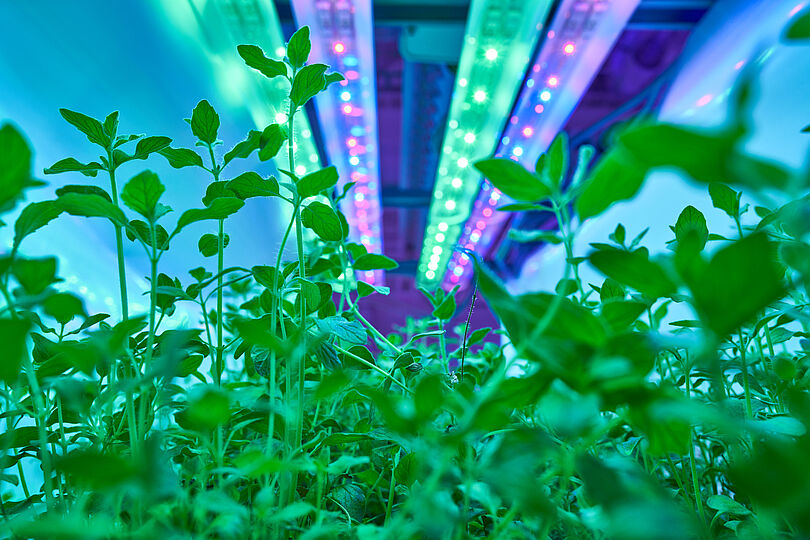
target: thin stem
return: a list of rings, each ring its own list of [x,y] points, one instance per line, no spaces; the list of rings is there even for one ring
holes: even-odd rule
[[[747,344],[744,342],[744,338],[742,330],[740,330],[738,335],[740,341],[739,346],[742,369],[744,391],[747,417],[749,419],[753,418],[751,396],[749,382],[749,377],[746,353]]]
[[[122,318],[125,322],[128,318],[128,301],[126,277],[124,256],[123,251],[123,235],[122,226],[115,224],[116,251],[119,279],[119,286],[121,302]],[[115,169],[112,164],[113,162],[112,153],[108,151],[108,160],[110,167],[108,171],[111,185],[111,193],[112,201],[116,208],[120,208],[118,200],[117,186],[115,175]]]
[[[376,371],[400,387],[407,392],[411,394],[411,390],[392,375],[376,365],[338,346],[334,346],[336,350],[351,358]]]

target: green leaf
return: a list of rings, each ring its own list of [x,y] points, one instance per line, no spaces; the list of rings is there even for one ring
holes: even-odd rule
[[[261,134],[260,140],[259,160],[266,161],[275,157],[288,137],[285,129],[281,125],[273,123],[266,127]]]
[[[114,111],[105,118],[103,124],[103,128],[106,135],[112,140],[116,139],[116,137],[119,125],[119,111]]]
[[[370,253],[372,254],[365,254],[356,259],[352,265],[355,270],[360,271],[377,270],[375,269],[391,270],[396,268],[400,265],[396,261],[383,255]]]
[[[510,159],[500,158],[491,158],[478,161],[473,166],[497,188],[508,196],[518,201],[533,202],[546,198],[551,194],[551,190],[539,178],[528,171],[520,164]]]
[[[583,220],[600,214],[616,202],[632,198],[639,190],[643,183],[646,176],[646,171],[638,167],[622,150],[613,150],[604,155],[596,165],[591,175],[585,180],[583,190],[575,202],[574,206],[578,216]]]
[[[190,124],[193,134],[204,143],[213,144],[216,140],[220,122],[219,116],[207,100],[201,100],[193,110]]]
[[[725,336],[753,317],[772,302],[780,298],[785,293],[781,269],[775,260],[776,254],[775,246],[768,239],[766,233],[758,232],[728,245],[717,251],[701,273],[688,276],[687,283],[692,291],[695,307],[702,321],[719,336]]]
[[[122,485],[135,478],[136,472],[132,461],[112,453],[104,453],[91,449],[77,449],[72,451],[67,455],[56,459],[54,464],[56,469],[64,473],[71,479],[71,483],[91,490],[106,490]]]
[[[198,242],[198,248],[201,254],[205,257],[209,257],[217,254],[219,249],[219,240],[218,235],[207,233],[200,238]],[[225,234],[224,237],[224,243],[223,247],[227,247],[229,243],[229,235]]]
[[[327,68],[327,65],[315,63],[305,66],[297,73],[293,81],[289,97],[293,103],[297,108],[302,106],[313,97],[325,88],[326,82],[324,74]]]
[[[243,159],[249,157],[251,153],[260,148],[260,144],[261,133],[255,130],[251,130],[245,140],[238,143],[228,152],[223,157],[224,164],[226,165],[235,158],[239,158]]]
[[[0,363],[0,380],[4,381],[6,384],[13,385],[17,379],[19,374],[24,354],[28,354],[26,348],[26,339],[31,325],[30,321],[23,319],[0,319],[0,341],[3,345],[3,359]]]
[[[297,184],[298,195],[302,198],[312,197],[334,186],[338,180],[338,172],[334,166],[329,166],[304,176]]]
[[[175,415],[178,424],[186,429],[202,431],[211,430],[227,422],[230,417],[230,406],[228,396],[224,391],[213,387],[205,387],[192,395],[189,407]]]
[[[136,146],[136,150],[134,156],[135,159],[146,159],[150,154],[158,152],[168,147],[172,141],[170,138],[161,136],[151,136],[139,140]]]
[[[235,193],[227,188],[227,181],[214,181],[207,186],[205,195],[202,199],[202,201],[205,206],[209,206],[213,200],[223,197],[235,197]]]
[[[57,260],[54,256],[45,258],[31,259],[23,259],[19,258],[14,261],[13,270],[14,276],[27,294],[32,295],[37,295],[45,291],[48,286],[59,280],[56,276],[57,268]]]
[[[240,199],[244,200],[248,198],[268,196],[276,196],[280,193],[278,183],[275,178],[271,177],[267,179],[262,178],[256,173],[251,171],[242,174],[227,182],[226,187]]]
[[[128,181],[123,188],[121,195],[121,199],[124,204],[132,210],[151,220],[155,218],[157,205],[161,196],[165,192],[165,187],[154,172],[148,170],[140,173]]]
[[[368,339],[368,335],[364,326],[358,321],[349,321],[340,316],[332,316],[322,319],[316,320],[316,324],[320,331],[326,334],[333,335],[343,340],[353,344],[365,344]]]
[[[268,78],[274,78],[278,76],[287,76],[287,67],[283,62],[267,58],[260,47],[253,45],[239,45],[237,48],[239,54],[248,66],[258,71]]]
[[[24,238],[41,228],[61,214],[62,210],[59,206],[57,201],[43,201],[29,204],[24,208],[15,222],[14,226],[15,236],[14,234],[13,248],[16,252]]]
[[[708,190],[714,207],[721,210],[734,219],[739,215],[740,209],[740,194],[731,188],[724,184],[715,182],[708,185]]]
[[[358,279],[357,284],[357,289],[359,297],[365,297],[375,293],[386,295],[390,295],[390,288],[372,285]]]
[[[121,226],[126,226],[127,222],[126,218],[122,211],[111,203],[99,195],[70,192],[62,195],[57,199],[58,206],[65,212],[72,215],[88,217],[101,217],[109,219],[114,223]]]
[[[191,166],[203,167],[203,161],[199,154],[190,149],[184,148],[177,148],[167,147],[159,151],[160,154],[165,157],[171,166],[175,168],[181,168]]]
[[[332,72],[325,75],[325,88],[334,83],[339,82],[345,80],[344,76],[341,74],[336,72]]]
[[[99,170],[103,170],[103,166],[96,162],[92,162],[85,164],[80,162],[73,158],[65,158],[55,163],[50,167],[46,168],[44,171],[45,174],[57,174],[65,172],[80,172],[86,176],[91,177],[97,176]]]
[[[88,140],[93,143],[101,146],[106,149],[110,147],[112,141],[110,137],[105,131],[100,121],[81,113],[62,108],[59,111],[63,118],[87,136]]]
[[[28,145],[22,134],[9,124],[5,124],[0,129],[0,179],[0,209],[9,209],[21,196],[25,187],[30,182],[31,163],[32,155]]]
[[[238,198],[226,197],[214,199],[209,207],[201,209],[191,209],[184,212],[179,219],[176,229],[171,236],[175,235],[181,230],[190,224],[202,220],[223,219],[234,213],[244,206],[244,202]]]
[[[448,294],[440,304],[433,310],[432,315],[439,320],[444,321],[451,319],[455,312],[456,308],[456,302],[453,294]]]
[[[626,292],[622,286],[616,281],[610,278],[606,278],[600,289],[600,300],[603,302],[610,299],[616,299],[614,298],[624,299],[626,295]]]
[[[316,201],[303,208],[301,216],[303,226],[313,230],[320,238],[326,241],[340,241],[344,236],[344,231],[340,219],[330,206]]]
[[[550,231],[530,231],[515,229],[510,229],[508,232],[508,238],[513,241],[520,243],[542,242],[556,245],[562,243],[562,239],[555,233]]]
[[[735,132],[704,132],[689,128],[668,124],[654,124],[635,127],[626,131],[619,136],[619,144],[631,154],[638,165],[647,170],[658,167],[672,167],[680,170],[697,181],[731,183],[746,185],[756,188],[787,188],[792,176],[783,168],[771,162],[738,152],[736,148],[737,142]]]
[[[715,510],[719,513],[727,513],[733,515],[743,516],[751,514],[750,510],[740,503],[725,495],[712,495],[707,498],[707,506]]]
[[[552,183],[557,187],[561,186],[567,173],[569,157],[568,152],[568,138],[565,132],[560,132],[555,138],[548,152],[545,167],[545,171]]]
[[[43,302],[43,311],[61,324],[66,324],[72,320],[75,316],[80,315],[86,316],[83,304],[81,299],[72,293],[61,292],[50,295]]]
[[[145,222],[141,220],[131,220],[125,234],[130,241],[135,241],[137,235],[147,246],[155,248],[159,250],[167,250],[169,247],[169,235],[165,228],[159,224],[155,224],[155,238],[153,244],[149,225]]]
[[[287,57],[294,68],[300,68],[304,66],[309,56],[311,48],[310,37],[310,30],[308,26],[303,26],[296,31],[291,37],[287,45]]]
[[[803,12],[791,20],[783,35],[783,38],[788,41],[810,39],[810,10],[805,9]]]
[[[708,239],[709,232],[707,227],[706,220],[702,213],[691,205],[685,208],[679,216],[675,226],[675,235],[679,245],[682,246],[688,244],[697,251],[701,251],[705,246]]]
[[[602,273],[620,283],[631,287],[651,298],[665,297],[675,293],[677,288],[664,271],[661,266],[650,260],[646,254],[639,250],[632,252],[620,250],[603,250],[592,253],[589,257],[590,263]]]
[[[109,202],[113,202],[111,196],[103,189],[97,186],[89,185],[65,185],[55,190],[57,197],[61,197],[67,193],[90,194],[99,196]]]

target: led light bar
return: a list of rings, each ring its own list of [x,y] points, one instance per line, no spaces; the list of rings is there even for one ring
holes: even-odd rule
[[[552,0],[473,0],[470,7],[463,48],[458,68],[455,86],[442,148],[416,281],[422,286],[432,288],[439,284],[479,188],[481,179],[471,162],[492,154],[502,128],[503,120],[509,113]]]
[[[376,107],[376,83],[371,0],[293,0],[292,4],[298,26],[310,26],[312,47],[309,61],[324,63],[345,76],[344,80],[315,97],[325,145],[331,164],[339,171],[339,192],[347,183],[356,182],[355,188],[341,201],[341,209],[350,225],[350,240],[362,244],[370,253],[382,253],[380,189]],[[382,284],[383,271],[362,271],[358,277],[369,283]]]
[[[564,0],[559,8],[531,67],[495,154],[499,157],[508,157],[522,163],[531,170],[541,154],[545,152],[574,110],[641,0]],[[496,207],[514,202],[485,180],[463,229],[457,245],[483,255],[500,233],[510,214],[496,211]],[[453,251],[443,269],[442,286],[448,288],[466,281],[473,273],[471,261],[463,252]]]

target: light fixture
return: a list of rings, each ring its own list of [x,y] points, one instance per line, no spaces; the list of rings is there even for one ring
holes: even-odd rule
[[[475,160],[491,155],[522,80],[552,0],[471,0],[463,46],[457,70],[457,76],[439,161],[431,206],[416,280],[420,286],[431,287],[438,285],[461,231],[463,221],[469,214],[471,205],[481,181],[480,175],[470,164]],[[428,261],[434,247],[445,246],[436,271],[428,270]],[[437,238],[436,232],[444,233],[440,242]],[[474,134],[473,145],[466,134]]]
[[[563,0],[527,75],[537,84],[524,86],[513,109],[513,114],[518,120],[517,124],[507,123],[495,156],[514,158],[532,171],[539,155],[545,152],[581,99],[638,4],[641,0]],[[496,211],[496,207],[514,202],[496,189],[489,182],[483,181],[457,243],[484,256],[488,254],[495,239],[500,237],[502,229],[509,217],[509,213]],[[472,266],[466,263],[466,254],[456,251],[445,266],[440,265],[434,280],[440,280],[445,288],[467,281],[472,274]],[[555,88],[553,94],[548,88]]]
[[[376,107],[376,81],[371,0],[292,0],[292,6],[298,26],[308,25],[311,30],[312,49],[309,61],[327,64],[332,70],[344,73],[345,79],[315,97],[319,120],[329,162],[337,168],[339,175],[338,192],[350,181],[357,182],[353,191],[363,197],[345,197],[340,201],[341,208],[350,226],[349,240],[363,245],[371,253],[382,253],[381,216]],[[360,273],[363,280],[378,285],[383,284],[383,271],[377,270]]]

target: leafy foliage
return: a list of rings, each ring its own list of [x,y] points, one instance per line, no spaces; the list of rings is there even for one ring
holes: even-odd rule
[[[808,381],[810,256],[806,170],[796,172],[745,154],[741,148],[745,96],[740,96],[735,128],[714,133],[645,122],[629,123],[592,168],[593,147],[582,147],[573,163],[566,135],[559,135],[531,172],[512,160],[484,159],[475,165],[499,189],[521,202],[503,211],[542,210],[554,213],[558,230],[512,230],[513,240],[561,244],[567,264],[553,291],[514,295],[484,263],[475,259],[477,287],[503,328],[469,328],[452,324],[477,298],[460,289],[423,291],[432,313],[386,337],[362,315],[366,297],[391,291],[357,279],[358,272],[396,269],[398,262],[347,240],[348,226],[336,203],[349,189],[332,166],[284,183],[252,171],[229,174],[234,159],[264,161],[293,146],[285,127],[274,123],[219,152],[219,115],[208,101],[198,102],[189,121],[194,149],[172,146],[169,137],[120,134],[117,112],[101,121],[63,108],[60,114],[101,151],[97,161],[59,160],[44,173],[80,173],[84,179],[107,176],[109,185],[69,184],[56,190],[56,198],[27,204],[15,220],[12,249],[0,258],[0,339],[4,345],[0,493],[3,537],[284,538],[770,538],[810,536],[807,456],[810,451]],[[57,226],[62,214],[106,219],[116,236],[120,301],[114,314],[87,312],[92,306],[60,279],[56,257],[26,257],[24,240],[44,227]],[[679,214],[667,246],[641,246],[646,234],[620,224],[584,254],[575,249],[580,224],[639,191],[649,170],[672,167],[707,185],[707,198],[728,225],[724,231],[691,205]],[[250,269],[227,265],[228,218],[254,197],[273,197],[292,208],[292,217],[275,261],[259,261]],[[303,104],[340,77],[321,64],[309,64],[309,28],[294,33],[283,60],[269,59],[256,45],[237,48],[249,68],[290,82],[290,125]],[[30,146],[17,127],[0,126],[0,212],[10,213],[39,181],[32,179]],[[170,215],[161,178],[146,169],[119,186],[117,173],[142,159],[166,159],[173,168],[194,167],[211,178],[204,198]],[[196,239],[199,251],[212,262],[178,277],[160,272],[161,258],[193,222],[211,228]],[[146,314],[130,314],[123,236],[141,246],[150,264]],[[807,16],[797,16],[784,39],[803,39]],[[585,265],[605,276],[590,284],[579,275]],[[296,258],[284,260],[288,236],[296,243]],[[318,238],[305,244],[304,227]]]

